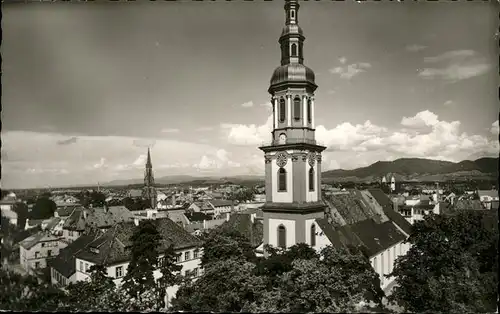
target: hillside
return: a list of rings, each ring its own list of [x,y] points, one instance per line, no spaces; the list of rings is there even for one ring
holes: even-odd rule
[[[466,160],[457,163],[446,161],[434,160],[419,158],[402,158],[394,161],[380,161],[366,167],[349,170],[338,169],[324,172],[322,177],[326,181],[336,180],[343,181],[378,181],[382,176],[390,174],[394,176],[398,181],[441,181],[461,178],[478,179],[486,179],[496,177],[498,173],[498,158],[481,158],[474,161]]]

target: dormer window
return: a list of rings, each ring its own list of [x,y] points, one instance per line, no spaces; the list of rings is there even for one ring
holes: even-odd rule
[[[95,254],[98,254],[99,253],[99,249],[98,248],[90,247],[90,251]]]

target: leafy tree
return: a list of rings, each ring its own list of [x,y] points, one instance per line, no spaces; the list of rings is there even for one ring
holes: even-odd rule
[[[126,303],[126,298],[117,290],[112,278],[107,276],[105,267],[101,265],[94,265],[90,267],[91,276],[89,281],[79,281],[73,284],[68,285],[67,289],[68,293],[65,302],[65,309],[69,311],[122,311]]]
[[[12,271],[0,267],[0,309],[4,310],[19,311],[55,311],[61,307],[61,302],[64,298],[64,293],[60,290],[48,284],[40,283],[37,278],[30,275],[25,276]]]
[[[205,274],[195,282],[189,281],[184,282],[176,293],[176,297],[172,301],[172,309],[175,311],[191,311],[238,312],[243,310],[247,304],[254,302],[261,296],[264,291],[265,285],[265,278],[256,276],[254,272],[255,264],[247,261],[240,256],[238,257],[235,256],[211,263],[205,269]]]
[[[284,273],[289,271],[293,268],[292,264],[294,260],[301,259],[307,260],[320,257],[315,250],[305,243],[300,243],[291,247],[287,250],[282,251],[281,249],[266,245],[264,249],[268,252],[269,256],[266,258],[260,259],[257,265],[257,270],[260,275],[265,275],[271,277],[271,278],[282,275]]]
[[[30,219],[48,219],[54,216],[54,213],[57,209],[55,202],[46,197],[42,197],[38,198],[32,210]]]
[[[165,251],[163,257],[159,260],[159,252],[161,237],[153,220],[143,220],[130,238],[132,243],[128,248],[131,252],[131,259],[123,283],[123,289],[133,299],[132,309],[137,310],[164,308],[164,300],[166,293],[166,288],[181,281],[176,273],[181,270],[182,266],[176,265],[175,260],[176,255],[172,246]],[[162,277],[156,283],[153,271],[159,267]]]
[[[166,289],[174,285],[180,284],[182,280],[180,273],[182,266],[176,264],[176,254],[172,244],[163,254],[163,255],[159,260],[158,266],[162,275],[157,282],[157,287],[158,303],[160,308],[166,308],[165,300],[166,294]]]
[[[247,261],[252,261],[256,259],[252,245],[246,238],[236,231],[232,230],[227,230],[220,228],[218,228],[208,234],[203,246],[203,254],[201,258],[201,265],[205,266],[209,263],[226,259],[233,257],[244,257]]]
[[[496,307],[498,280],[498,233],[497,216],[496,212],[478,211],[460,211],[454,216],[430,215],[413,226],[413,233],[408,240],[412,245],[408,253],[397,260],[392,275],[396,277],[396,286],[389,300],[394,301],[407,310],[414,312],[440,312],[444,308],[448,312],[456,313],[473,312],[485,312],[494,311]]]

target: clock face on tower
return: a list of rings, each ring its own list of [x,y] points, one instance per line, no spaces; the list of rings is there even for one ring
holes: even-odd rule
[[[315,152],[311,152],[309,155],[309,159],[308,161],[310,166],[313,167],[314,167],[316,156]]]
[[[283,134],[280,134],[279,138],[280,144],[285,144],[286,142],[287,137],[286,134],[282,133]]]
[[[285,166],[286,164],[288,159],[286,154],[282,152],[281,152],[277,154],[276,159],[277,166],[281,168]]]

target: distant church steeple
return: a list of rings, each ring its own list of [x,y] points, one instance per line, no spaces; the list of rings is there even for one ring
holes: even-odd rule
[[[153,171],[150,152],[149,146],[148,148],[147,159],[145,167],[144,179],[143,198],[150,201],[151,207],[151,208],[155,209],[157,205],[156,200],[157,197],[155,187]]]

